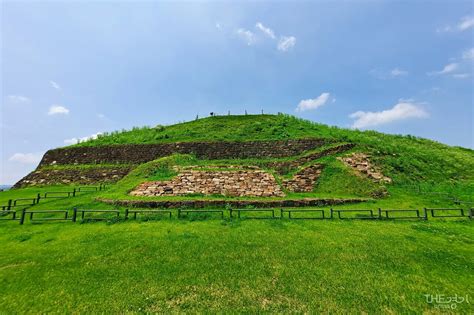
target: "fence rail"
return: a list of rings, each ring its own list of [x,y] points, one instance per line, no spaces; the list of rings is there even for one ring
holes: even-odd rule
[[[460,217],[465,217],[464,209],[460,208],[425,208],[425,212],[430,211],[433,218],[439,217],[440,218]],[[469,217],[472,217],[472,211],[469,211]],[[444,214],[439,215],[438,212],[444,212]],[[453,211],[457,213],[453,214],[452,213]],[[449,210],[448,214],[445,213]]]
[[[421,210],[415,209],[385,209],[383,210],[379,208],[379,218],[382,219],[421,219],[425,220],[427,219],[427,215],[426,210],[422,212],[419,211]],[[398,214],[396,213],[401,213],[405,215],[399,216],[390,216],[390,214]],[[411,215],[408,214],[413,213],[414,215],[409,216]]]
[[[98,186],[81,186],[77,188],[73,188],[72,191],[45,191],[42,196],[41,193],[37,193],[35,198],[25,198],[9,199],[6,205],[0,205],[1,211],[9,211],[16,207],[28,207],[33,206],[39,203],[41,199],[58,198],[63,198],[76,197],[77,193],[84,192],[88,192],[101,191],[106,189],[106,185],[102,184]]]
[[[375,215],[374,214],[374,210],[368,209],[344,209],[338,210],[330,208],[330,216],[332,220],[334,217],[334,213],[337,213],[338,219],[351,219],[349,220],[358,219],[378,219],[379,217]],[[344,217],[340,214],[343,213],[354,213],[357,215],[354,217]],[[357,216],[358,213],[359,215],[363,214],[368,212],[369,216]]]
[[[134,215],[133,216],[133,219],[137,219],[137,215],[140,214],[168,214],[170,219],[172,216],[172,211],[168,210],[132,210],[126,209],[125,212],[125,219],[129,219],[130,214]]]
[[[288,213],[288,219],[292,219],[311,220],[317,220],[326,219],[325,212],[323,209],[281,209],[281,213],[280,218],[284,218],[284,212]],[[306,214],[313,213],[319,213],[322,215],[319,217],[307,217],[309,216],[303,217],[292,217],[292,213],[302,213]]]
[[[327,216],[327,210],[321,209],[306,209],[284,208],[280,208],[280,217],[275,212],[279,209],[260,209],[228,209],[230,219],[277,219],[300,220],[332,220],[336,219],[343,220],[365,220],[369,219],[376,220],[399,220],[413,219],[420,220],[452,218],[465,218],[471,220],[474,218],[474,208],[467,209],[459,208],[423,208],[423,210],[415,209],[380,209],[376,210],[368,209],[329,209],[329,216]],[[69,221],[76,222],[79,214],[79,218],[83,221],[107,220],[114,219],[137,219],[139,215],[154,214],[165,215],[171,219],[174,211],[163,209],[126,209],[123,211],[115,209],[111,210],[80,209],[74,208],[71,210],[28,210],[25,207],[18,215],[18,211],[14,210],[5,210],[0,212],[0,220],[19,220],[22,225],[28,216],[31,222],[50,221]],[[214,209],[177,209],[177,219],[189,218],[188,214],[202,214],[206,213],[215,214],[219,214],[223,220],[227,209],[220,210]],[[267,216],[241,216],[242,213],[257,214],[262,212],[270,214]],[[95,216],[87,217],[86,214],[104,214],[101,216]],[[53,217],[37,217],[41,214],[48,214]],[[356,216],[346,216],[347,213],[354,213]],[[63,214],[62,217],[53,216],[56,214]],[[306,216],[309,214],[318,214],[318,216]],[[305,216],[294,216],[297,214],[302,214]],[[236,218],[233,213],[237,213]]]
[[[179,218],[181,218],[183,213],[185,214],[189,214],[191,213],[195,214],[210,213],[219,213],[221,216],[221,218],[224,218],[224,210],[190,210],[178,209],[177,216]]]

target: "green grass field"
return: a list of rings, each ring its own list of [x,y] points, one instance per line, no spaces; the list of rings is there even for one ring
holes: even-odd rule
[[[23,313],[113,313],[189,312],[196,313],[234,312],[357,313],[455,313],[474,314],[474,222],[466,218],[415,220],[248,220],[230,219],[227,209],[223,220],[214,214],[192,215],[178,220],[175,208],[171,219],[160,216],[123,220],[125,208],[103,203],[99,199],[124,200],[256,200],[260,198],[197,195],[168,197],[135,197],[128,193],[143,181],[168,180],[177,174],[176,167],[219,167],[256,165],[273,174],[278,182],[291,177],[296,170],[280,175],[266,166],[268,162],[291,160],[297,157],[262,160],[252,159],[200,160],[190,155],[175,155],[135,166],[129,174],[103,191],[80,193],[74,198],[43,199],[30,210],[119,209],[123,218],[96,222],[89,220],[74,222],[32,222],[27,218],[23,226],[17,221],[0,220],[0,314]],[[359,198],[367,201],[333,207],[339,209],[405,209],[474,207],[474,151],[409,136],[387,135],[375,132],[340,129],[312,123],[285,115],[250,115],[213,117],[165,127],[143,128],[109,134],[77,146],[117,145],[127,143],[155,143],[181,141],[217,141],[274,140],[316,137],[330,139],[336,144],[352,142],[355,146],[350,152],[363,152],[371,155],[371,161],[394,181],[390,184],[381,184],[354,172],[337,159],[338,155],[326,156],[311,162],[325,164],[324,169],[311,193],[292,193],[270,199],[333,198]],[[48,191],[72,191],[72,186],[57,185],[16,189],[0,193],[0,207],[10,199],[33,198]],[[428,303],[425,295],[469,296],[469,303]],[[76,165],[45,166],[45,169],[93,169],[96,165]],[[459,205],[453,197],[465,202]],[[330,207],[323,207],[328,215]]]
[[[333,312],[402,313],[439,312],[437,306],[426,302],[425,294],[465,295],[473,293],[474,224],[467,219],[433,219],[426,221],[355,221],[333,220],[318,221],[270,220],[233,220],[214,217],[177,220],[175,210],[172,219],[140,220],[74,223],[70,222],[26,223],[20,226],[17,221],[1,221],[0,281],[1,285],[0,313],[129,312],[232,312]],[[337,207],[365,209],[426,206],[439,207],[457,206],[444,198],[418,194],[392,188],[390,192],[395,198],[375,200],[365,203]],[[70,209],[75,206],[84,209],[112,209],[113,206],[96,202],[95,198],[108,192],[81,193],[76,198],[46,199],[29,209]],[[50,191],[50,187],[13,190],[0,193],[0,200],[28,197],[35,191]],[[452,312],[468,313],[473,311],[472,304],[461,303]],[[63,185],[54,190],[70,190]]]
[[[162,220],[145,222],[91,223],[78,224],[66,223],[31,224],[21,226],[16,222],[1,223],[0,277],[2,285],[0,312],[5,313],[85,312],[89,313],[156,312],[232,312],[322,312],[415,313],[436,311],[435,306],[426,302],[424,294],[464,295],[473,293],[474,227],[468,221],[406,222],[326,221],[264,221],[248,220],[236,221],[220,220],[192,221]],[[472,304],[458,304],[456,312],[468,313],[473,311]]]

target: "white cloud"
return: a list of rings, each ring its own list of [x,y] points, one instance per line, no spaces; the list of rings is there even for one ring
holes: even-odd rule
[[[400,100],[394,107],[390,109],[377,112],[369,112],[359,111],[352,113],[349,117],[356,120],[352,123],[352,128],[363,128],[372,127],[397,121],[413,118],[425,118],[429,116],[429,115],[426,111],[419,107],[419,104],[414,103],[413,100]]]
[[[20,95],[9,95],[8,98],[12,103],[29,103],[31,101],[28,97]]]
[[[396,76],[403,76],[408,74],[409,73],[405,70],[404,70],[397,68],[393,68],[395,69],[391,70],[390,74],[395,77]]]
[[[41,154],[27,153],[16,153],[10,157],[9,160],[10,161],[16,162],[24,164],[37,164],[41,160],[42,156]]]
[[[49,108],[48,115],[65,114],[65,115],[69,114],[69,109],[66,108],[66,107],[59,105],[53,105]]]
[[[101,119],[105,119],[107,117],[103,114],[99,113],[98,115],[97,113],[97,117]]]
[[[50,80],[49,82],[52,88],[53,87],[54,89],[61,90],[61,88],[57,82]]]
[[[458,30],[463,31],[468,29],[472,27],[474,27],[474,17],[470,16],[468,16],[463,18],[462,18],[458,25],[457,26]]]
[[[378,79],[383,80],[385,80],[408,75],[408,71],[399,68],[395,68],[391,70],[383,69],[379,68],[375,68],[371,70],[368,73]]]
[[[215,25],[215,26],[217,29],[221,29],[222,28],[221,24],[217,22]]]
[[[449,63],[451,64],[447,64],[441,71],[436,71],[428,73],[428,75],[437,75],[448,74],[453,72],[458,69],[459,65],[458,63]]]
[[[287,51],[296,45],[296,38],[293,36],[288,36],[290,37],[284,36],[282,36],[279,41],[277,47],[278,50],[286,52]]]
[[[102,132],[98,132],[98,133],[88,136],[79,138],[73,138],[64,140],[64,143],[68,145],[77,144],[75,143],[83,142],[88,140],[97,139],[99,135],[100,135],[104,134]]]
[[[313,110],[318,108],[324,105],[328,100],[330,96],[330,93],[326,92],[321,94],[321,95],[314,99],[301,100],[296,109],[297,112],[302,112],[308,110]]]
[[[462,55],[462,58],[466,60],[474,60],[474,48],[471,48],[471,49],[464,51]]]
[[[453,26],[448,25],[444,27],[440,28],[439,27],[436,31],[439,33],[448,32],[454,32],[456,31],[461,32],[469,29],[470,28],[474,27],[474,17],[470,16],[466,16],[466,17],[461,18],[457,25]]]
[[[465,79],[470,77],[471,75],[468,73],[461,73],[457,74],[453,74],[453,77],[459,79]]]
[[[246,30],[242,28],[238,29],[236,32],[237,36],[247,43],[249,46],[255,43],[256,39],[256,37],[254,33],[248,30]]]
[[[264,26],[261,22],[257,22],[255,27],[265,34],[267,36],[273,39],[277,38],[276,37],[275,34],[273,30],[269,28]]]

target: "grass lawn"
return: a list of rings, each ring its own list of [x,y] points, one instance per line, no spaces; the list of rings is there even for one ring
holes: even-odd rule
[[[0,313],[131,312],[207,311],[276,312],[332,312],[336,313],[359,312],[378,313],[445,312],[426,302],[425,294],[469,295],[471,299],[474,286],[474,226],[472,221],[431,219],[427,221],[352,221],[334,220],[316,221],[207,219],[203,220],[177,220],[175,211],[172,219],[84,223],[59,222],[37,223],[0,222],[0,280],[1,284]],[[365,209],[390,208],[455,207],[441,196],[422,195],[395,187],[390,187],[390,198],[337,207]],[[30,209],[69,209],[73,207],[93,209],[113,209],[112,205],[102,204],[93,199],[105,192],[82,193],[75,198],[45,199]],[[46,187],[15,190],[0,193],[0,199],[35,196],[34,192],[52,190]],[[474,311],[473,304],[459,303],[452,312],[468,313]],[[64,186],[53,190],[71,190]]]
[[[435,305],[426,303],[425,294],[472,295],[474,279],[474,225],[466,220],[454,221],[400,222],[332,221],[243,220],[239,221],[218,220],[196,221],[161,220],[145,222],[133,221],[108,224],[103,222],[79,224],[65,223],[31,224],[20,225],[16,222],[1,222],[0,280],[1,284],[0,313],[126,312],[211,311],[332,312],[339,313],[356,312],[383,313],[437,312]],[[468,313],[474,311],[473,304],[462,303],[457,305],[456,312]]]

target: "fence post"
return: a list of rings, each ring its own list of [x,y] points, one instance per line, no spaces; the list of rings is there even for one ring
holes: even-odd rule
[[[76,188],[73,188],[73,197],[75,197],[76,193]]]
[[[41,197],[40,193],[37,194],[36,203],[38,204],[40,201]]]
[[[474,208],[470,208],[472,209],[469,209],[469,219],[473,219],[474,212]]]
[[[378,208],[378,213],[379,219],[382,219],[382,212],[381,208]]]
[[[20,222],[19,221],[20,225],[23,225],[25,218],[26,213],[26,209],[23,209],[21,213]]]
[[[76,222],[77,216],[77,208],[73,208],[72,222]]]
[[[334,209],[330,208],[330,219],[333,219],[333,210]]]
[[[231,220],[233,217],[233,209],[231,208],[229,209],[230,213],[229,211],[230,215]]]
[[[125,220],[127,220],[129,215],[129,209],[125,209]]]
[[[424,220],[428,220],[427,208],[426,210],[426,208],[422,208],[424,209]]]
[[[12,203],[12,199],[9,199],[8,202],[7,210],[11,210]]]

